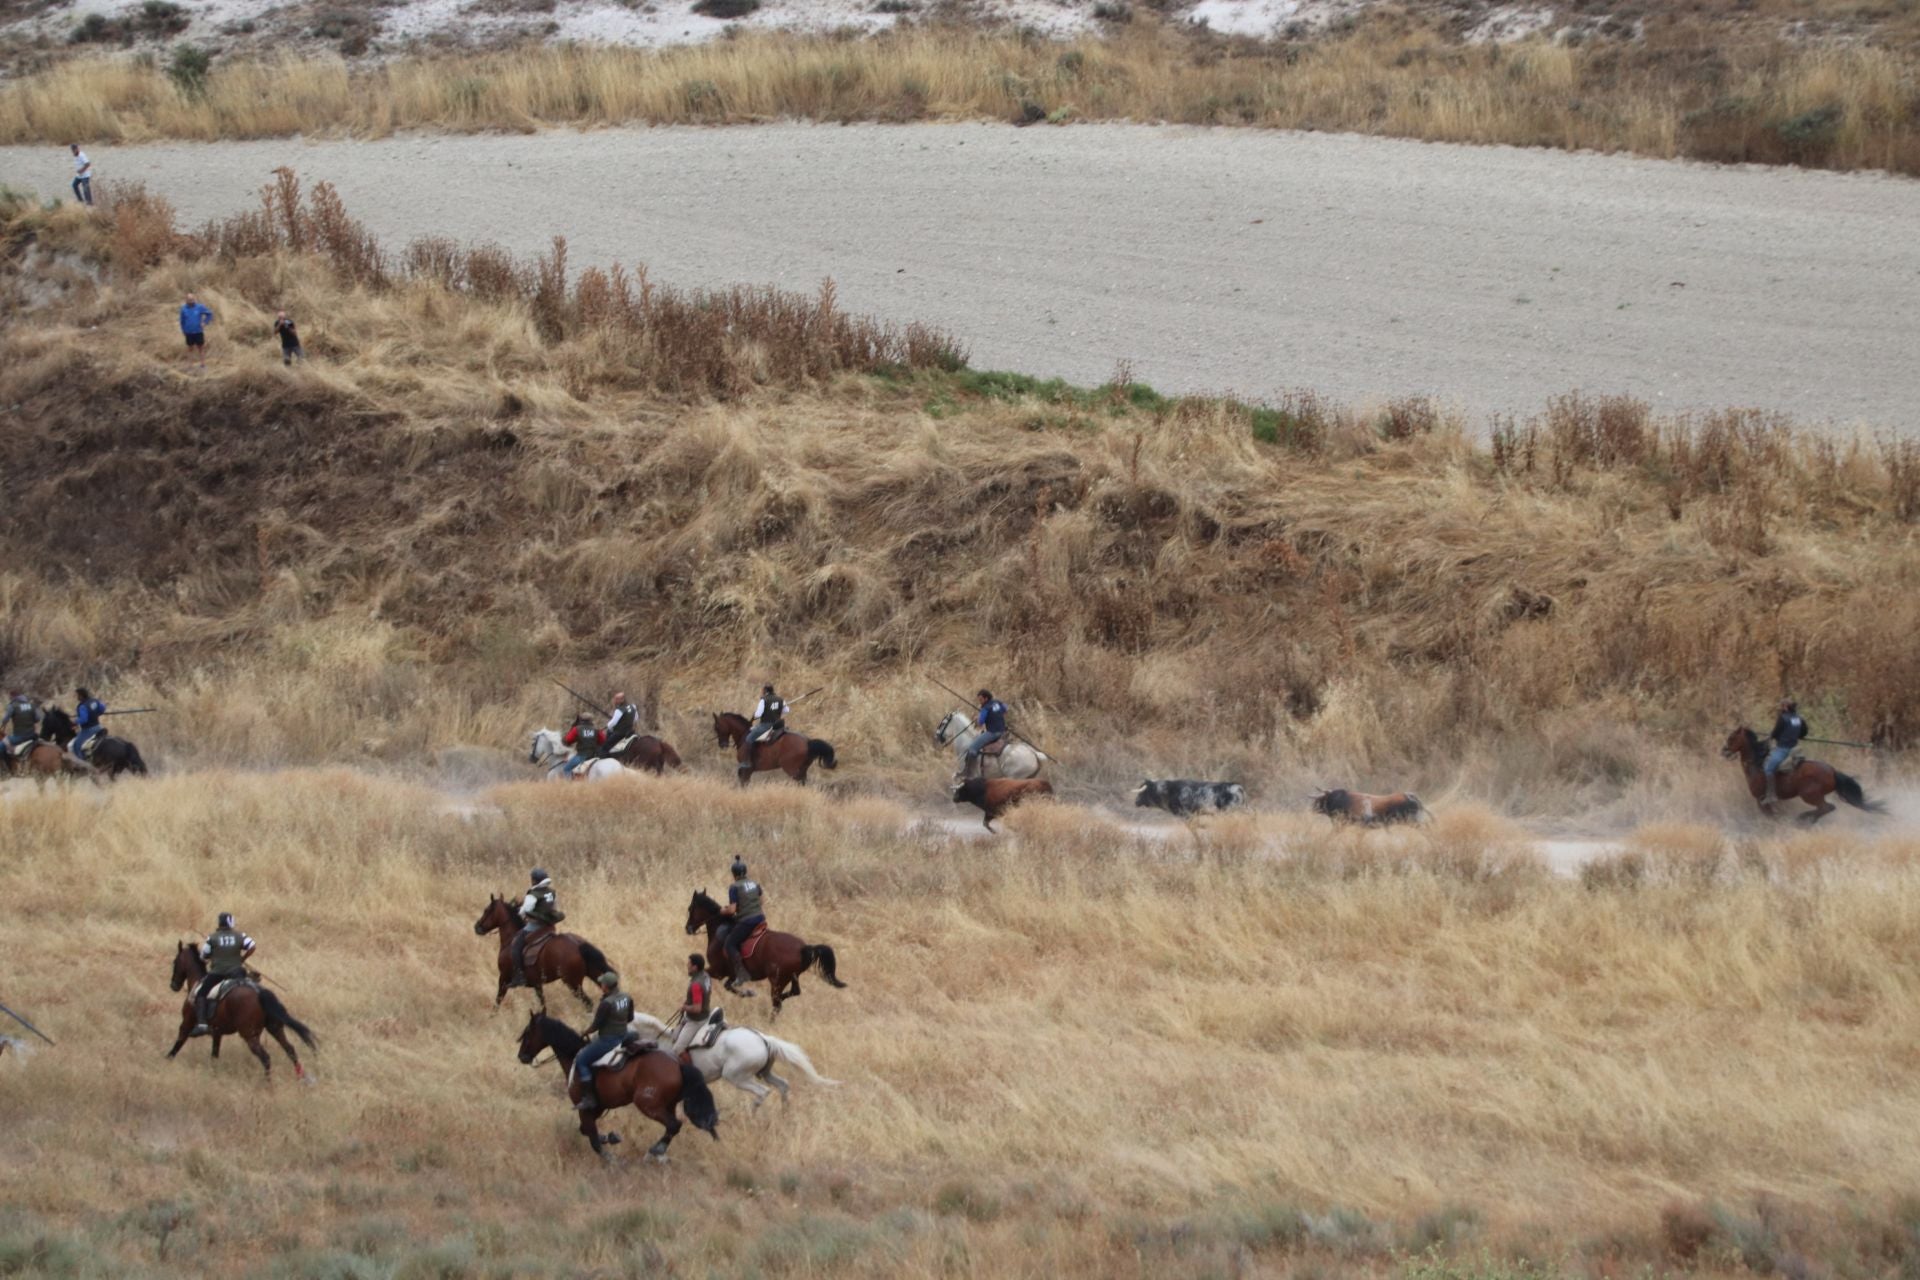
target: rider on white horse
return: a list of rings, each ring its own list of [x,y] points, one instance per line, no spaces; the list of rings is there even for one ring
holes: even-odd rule
[[[687,968],[689,983],[685,1001],[679,1010],[681,1022],[672,1042],[672,1049],[682,1062],[692,1065],[688,1050],[693,1041],[707,1028],[713,1010],[711,977],[706,971],[706,962],[703,955],[695,953],[688,955]]]
[[[605,732],[594,728],[591,718],[582,712],[562,738],[562,744],[573,748],[573,754],[560,765],[561,772],[569,774],[578,766],[599,757],[606,742]]]

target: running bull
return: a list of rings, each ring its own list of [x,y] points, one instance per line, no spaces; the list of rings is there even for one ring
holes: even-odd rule
[[[1182,817],[1217,812],[1245,804],[1245,787],[1236,783],[1183,780],[1149,780],[1144,781],[1135,793],[1135,807],[1150,807],[1162,809],[1175,816]]]

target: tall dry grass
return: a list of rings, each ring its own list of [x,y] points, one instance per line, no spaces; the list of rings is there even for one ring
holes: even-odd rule
[[[1100,831],[1101,817],[1069,808],[1023,810],[1002,842],[901,830],[898,809],[699,781],[500,789],[458,814],[436,793],[343,771],[272,775],[216,772],[124,787],[15,796],[0,827],[0,892],[35,928],[0,938],[8,999],[61,1041],[59,1049],[1,1056],[0,1258],[81,1274],[232,1270],[271,1274],[655,1274],[749,1267],[770,1275],[1287,1273],[1300,1268],[1400,1272],[1405,1256],[1534,1258],[1546,1275],[1813,1268],[1838,1274],[1895,1275],[1916,1256],[1899,1206],[1920,1176],[1905,1122],[1920,1101],[1912,1053],[1920,979],[1912,841],[1828,852],[1875,868],[1871,879],[1830,878],[1804,857],[1782,878],[1735,869],[1720,880],[1555,881],[1518,855],[1485,861],[1506,835],[1470,816],[1382,847],[1314,824],[1284,831],[1294,856],[1276,859],[1246,830],[1209,848]],[[513,1059],[522,1006],[490,1015],[492,949],[468,925],[536,859],[556,871],[571,926],[606,948],[643,1007],[664,1013],[677,990],[685,899],[744,848],[770,887],[776,922],[837,945],[847,991],[811,985],[778,1026],[845,1087],[808,1089],[756,1116],[723,1088],[721,1142],[681,1138],[672,1168],[608,1176],[577,1138],[552,1065],[529,1071]],[[323,1038],[311,1091],[278,1067],[271,1089],[233,1044],[214,1065],[200,1043],[166,1063],[179,1003],[164,987],[171,945],[233,909],[292,1009]],[[756,1002],[731,1000],[737,1020],[758,1023]]]
[[[1107,38],[1062,43],[934,25],[862,40],[764,35],[657,51],[578,47],[526,47],[502,53],[399,60],[359,67],[328,58],[217,62],[205,85],[182,91],[155,66],[105,59],[64,61],[0,88],[0,142],[197,140],[335,133],[377,136],[404,129],[482,130],[645,123],[741,123],[781,118],[892,121],[966,118],[1020,121],[1135,120],[1365,132],[1440,141],[1627,151],[1656,156],[1920,172],[1920,94],[1911,52],[1856,42],[1791,43],[1677,21],[1655,21],[1640,40],[1473,45],[1396,17],[1360,25],[1350,36],[1266,45],[1218,41],[1142,20]]]
[[[1902,446],[1839,439],[1748,412],[1673,421],[1628,401],[1568,398],[1481,441],[1421,400],[1351,411],[1303,392],[1273,406],[1163,397],[1132,383],[1090,390],[959,368],[836,367],[832,332],[794,320],[795,359],[777,361],[756,341],[730,348],[718,388],[608,331],[577,280],[498,257],[500,292],[419,270],[369,282],[356,264],[396,259],[340,226],[302,251],[249,218],[184,236],[154,200],[126,200],[108,217],[19,209],[7,224],[12,287],[34,320],[5,329],[0,393],[21,426],[0,439],[19,513],[6,530],[0,663],[9,677],[58,696],[80,679],[168,713],[125,725],[159,759],[255,764],[363,758],[486,780],[512,768],[531,731],[574,710],[550,675],[599,697],[624,688],[689,759],[721,765],[707,721],[773,676],[793,691],[829,686],[796,723],[841,749],[834,787],[938,796],[945,763],[929,734],[950,700],[931,681],[1010,695],[1027,731],[1059,755],[1068,796],[1110,799],[1139,774],[1241,778],[1267,803],[1294,804],[1313,786],[1413,787],[1441,806],[1469,796],[1516,815],[1735,821],[1751,808],[1718,748],[1729,728],[1792,691],[1822,733],[1906,749],[1920,729],[1912,592],[1917,469]],[[222,314],[214,376],[190,382],[169,367],[172,301],[195,288]],[[288,374],[267,355],[275,309],[292,304],[316,362]],[[1836,754],[1876,795],[1899,780],[1892,756]],[[91,518],[64,518],[82,494]]]

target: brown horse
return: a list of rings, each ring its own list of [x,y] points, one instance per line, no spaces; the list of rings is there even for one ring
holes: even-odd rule
[[[1776,773],[1781,799],[1798,799],[1815,808],[1813,813],[1799,815],[1802,821],[1815,822],[1836,810],[1826,797],[1835,793],[1848,805],[1869,813],[1885,814],[1884,803],[1867,800],[1858,781],[1822,762],[1793,758]],[[1730,733],[1721,752],[1723,758],[1739,759],[1744,771],[1750,793],[1767,816],[1778,816],[1767,792],[1767,780],[1764,770],[1765,755],[1758,735],[1751,728],[1740,727]]]
[[[794,934],[766,930],[750,950],[742,949],[746,973],[737,975],[720,937],[720,927],[730,923],[721,906],[701,889],[691,896],[685,932],[690,935],[706,929],[708,973],[723,979],[727,991],[750,996],[735,985],[737,980],[768,979],[772,996],[774,1017],[785,1000],[802,994],[797,977],[818,962],[822,978],[831,986],[844,989],[847,985],[837,978],[837,960],[833,949],[826,944],[810,945]]]
[[[793,732],[783,732],[779,737],[754,744],[751,762],[742,758],[738,774],[741,786],[746,786],[752,773],[780,769],[801,785],[805,785],[809,768],[817,760],[827,770],[838,768],[834,748],[824,740],[808,738]],[[715,713],[712,718],[717,745],[722,748],[733,747],[738,754],[752,724],[748,718],[737,713]]]
[[[616,753],[610,752],[607,757],[616,760],[628,769],[653,771],[657,776],[663,775],[665,767],[684,768],[682,760],[672,746],[661,739],[648,735],[634,737],[625,750]]]
[[[547,931],[529,940],[528,985],[532,987],[544,1012],[546,1005],[543,988],[546,983],[563,982],[586,1007],[593,1008],[593,1001],[582,989],[584,981],[595,979],[612,968],[602,951],[576,934]],[[501,934],[498,958],[499,982],[495,1005],[496,1010],[504,1000],[512,975],[512,941],[524,923],[517,904],[492,894],[489,904],[474,925],[475,935],[482,936],[497,930]]]
[[[211,1056],[217,1060],[224,1035],[239,1035],[258,1060],[270,1079],[271,1059],[259,1040],[263,1029],[279,1043],[293,1064],[296,1079],[306,1080],[305,1070],[284,1031],[291,1029],[309,1048],[317,1048],[317,1041],[308,1027],[291,1015],[275,993],[245,981],[227,991],[210,1012]],[[188,943],[179,943],[176,950],[170,985],[173,992],[196,986],[208,973],[196,947]],[[182,1022],[176,1042],[166,1056],[170,1060],[180,1052],[197,1022],[191,990],[182,1006]]]
[[[35,743],[17,755],[10,750],[0,749],[8,776],[31,776],[43,784],[47,779],[68,775],[85,775],[97,784],[101,781],[99,775],[89,766],[75,759],[62,747],[51,741],[42,740]]]
[[[674,1113],[677,1104],[683,1108],[688,1120],[717,1140],[717,1108],[702,1072],[655,1048],[633,1054],[619,1069],[595,1071],[595,1088],[602,1110],[579,1112],[580,1133],[588,1139],[595,1154],[606,1156],[605,1146],[620,1142],[618,1133],[599,1134],[599,1116],[630,1104],[664,1127],[665,1132],[647,1154],[664,1161],[671,1142],[684,1126]],[[586,1041],[560,1021],[534,1011],[520,1037],[519,1061],[530,1066],[544,1049],[552,1049],[565,1074],[569,1100],[578,1104],[583,1088],[574,1075],[574,1064]]]

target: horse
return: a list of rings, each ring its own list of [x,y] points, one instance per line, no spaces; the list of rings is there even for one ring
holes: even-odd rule
[[[746,786],[753,772],[780,769],[799,784],[805,785],[809,768],[818,760],[827,771],[837,769],[835,750],[828,742],[785,731],[770,741],[764,740],[754,745],[749,768],[739,771],[740,785]],[[712,718],[717,744],[720,748],[739,748],[751,728],[751,723],[746,716],[731,712],[713,714]]]
[[[1846,804],[1868,813],[1885,814],[1885,803],[1867,800],[1858,781],[1822,762],[1794,757],[1777,771],[1780,798],[1798,799],[1813,807],[1815,812],[1798,815],[1803,822],[1813,823],[1836,810],[1826,797],[1837,793]],[[1778,816],[1768,793],[1761,739],[1751,728],[1739,727],[1730,733],[1721,751],[1722,758],[1740,760],[1749,790],[1763,812],[1772,817]]]
[[[979,757],[979,776],[1022,780],[1037,777],[1044,763],[1052,758],[1023,741],[1004,737],[998,745],[1000,749]],[[952,747],[960,764],[954,775],[957,781],[965,776],[965,753],[985,730],[977,731],[970,717],[963,712],[949,711],[934,730],[934,739],[939,745]]]
[[[602,780],[618,776],[624,771],[624,766],[617,760],[606,758],[592,759],[576,772],[561,771],[558,764],[573,753],[563,744],[561,732],[543,727],[534,733],[528,759],[530,764],[545,765],[551,760],[556,763],[547,770],[547,781]]]
[[[1389,795],[1375,795],[1334,788],[1320,791],[1308,797],[1313,811],[1324,815],[1335,821],[1357,822],[1364,826],[1419,822],[1428,812],[1416,794],[1406,792]]]
[[[723,979],[726,991],[750,996],[735,985],[736,980],[766,978],[770,984],[773,1017],[777,1017],[784,1000],[801,995],[798,976],[818,962],[823,979],[832,987],[844,989],[847,985],[837,978],[837,959],[832,948],[826,944],[808,945],[797,935],[769,930],[761,932],[757,944],[743,951],[745,974],[736,975],[721,940],[719,928],[729,922],[720,905],[703,890],[696,890],[690,901],[685,931],[689,936],[706,929],[708,973]]]
[[[308,1048],[317,1050],[317,1040],[308,1027],[292,1015],[274,992],[244,981],[230,989],[210,1010],[208,1023],[211,1033],[211,1057],[218,1059],[223,1036],[239,1034],[271,1080],[271,1059],[259,1040],[263,1030],[273,1036],[292,1062],[296,1078],[304,1081],[307,1077],[296,1051],[284,1033],[291,1029]],[[177,945],[169,988],[176,992],[198,984],[208,972],[196,946],[182,942]],[[175,1043],[165,1056],[170,1060],[180,1052],[197,1022],[191,991],[182,1006],[182,1023]]]
[[[88,764],[111,780],[116,780],[124,771],[144,776],[148,773],[147,766],[138,749],[131,741],[109,735],[102,735],[95,740]],[[66,711],[56,707],[48,709],[43,715],[42,732],[66,750],[78,731]]]
[[[624,750],[609,753],[607,759],[617,761],[626,768],[638,771],[651,771],[657,776],[663,776],[665,768],[684,769],[682,760],[672,746],[661,739],[650,735],[641,735],[632,738]]]
[[[528,985],[532,987],[543,1011],[546,1007],[543,985],[553,982],[564,983],[587,1009],[594,1003],[582,989],[584,981],[595,979],[612,968],[602,951],[576,934],[548,931],[543,945],[539,934],[529,941]],[[496,1011],[504,1000],[512,975],[512,941],[524,923],[516,903],[491,894],[489,904],[474,924],[474,932],[479,937],[496,930],[501,934],[498,958],[499,984],[495,1004]]]
[[[781,1061],[793,1062],[813,1083],[836,1088],[840,1083],[819,1074],[801,1047],[747,1027],[725,1027],[710,1047],[691,1049],[689,1057],[708,1083],[721,1079],[754,1097],[755,1110],[772,1094],[762,1080],[777,1088],[783,1104],[789,1099],[789,1084],[772,1070]],[[658,1037],[663,1044],[671,1040],[668,1026],[647,1014],[636,1012],[634,1021]]]
[[[671,1142],[684,1126],[674,1113],[676,1103],[684,1109],[687,1119],[717,1141],[718,1112],[705,1078],[698,1069],[681,1063],[670,1054],[655,1048],[635,1053],[617,1070],[600,1069],[595,1072],[596,1093],[602,1105],[600,1112],[579,1112],[580,1133],[588,1139],[595,1154],[606,1157],[605,1147],[620,1141],[618,1133],[599,1134],[599,1116],[630,1104],[664,1127],[665,1133],[649,1150],[648,1156],[664,1161]],[[519,1061],[531,1067],[542,1050],[552,1049],[565,1074],[568,1098],[577,1104],[583,1089],[573,1073],[575,1061],[587,1041],[563,1023],[536,1011],[532,1013],[519,1042]]]

